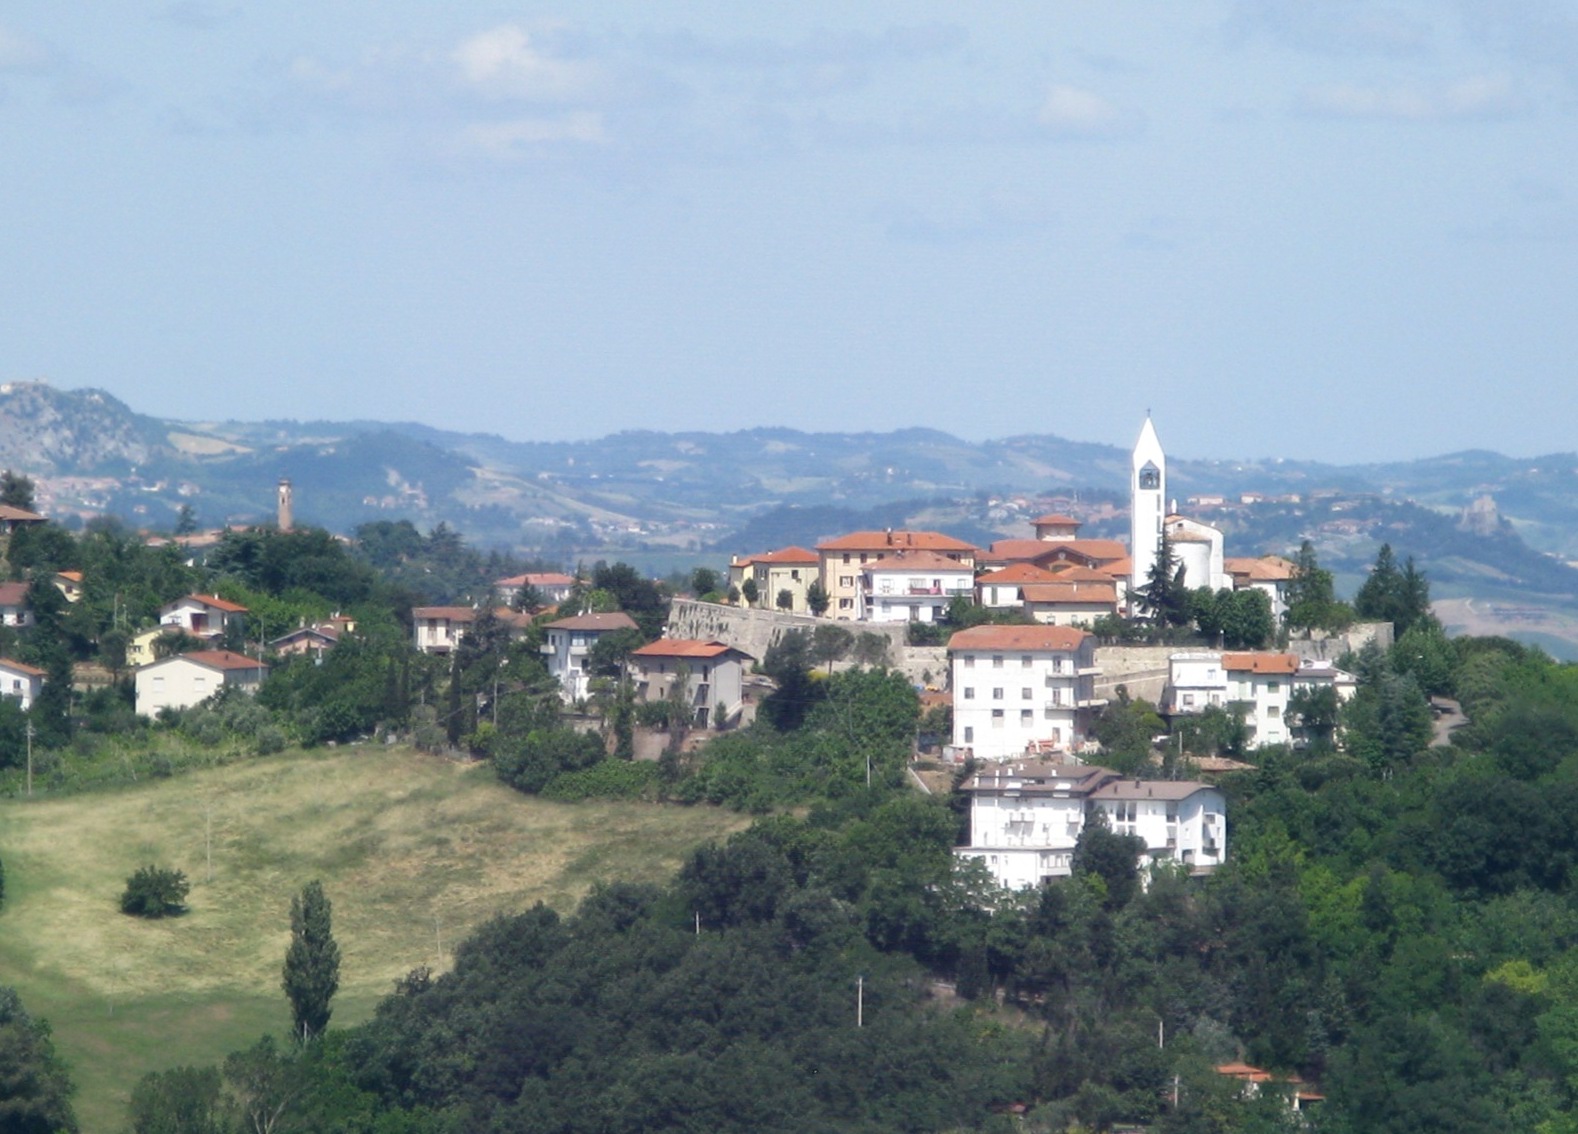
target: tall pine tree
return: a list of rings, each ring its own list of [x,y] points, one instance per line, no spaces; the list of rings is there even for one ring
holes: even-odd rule
[[[284,961],[282,985],[292,1007],[294,1035],[303,1043],[321,1034],[327,1026],[331,1013],[330,1002],[337,991],[340,955],[331,929],[331,905],[319,881],[313,880],[291,902],[291,942]]]

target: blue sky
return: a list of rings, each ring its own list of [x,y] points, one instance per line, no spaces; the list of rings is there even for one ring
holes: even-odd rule
[[[401,418],[522,439],[586,438],[625,429],[873,429],[931,425],[973,439],[1037,432],[1129,445],[1147,408],[1174,454],[1222,457],[1406,458],[1481,446],[1524,456],[1571,449],[1578,406],[1578,7],[1559,2],[1277,0],[1237,3],[604,3],[596,5],[382,2],[117,4],[16,0],[0,11],[1,377],[105,388],[145,413],[188,418]]]

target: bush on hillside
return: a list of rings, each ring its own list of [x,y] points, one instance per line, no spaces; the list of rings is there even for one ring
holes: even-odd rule
[[[181,915],[186,911],[186,900],[189,890],[189,883],[182,871],[149,865],[140,868],[128,878],[120,903],[121,912],[134,916],[152,919]]]

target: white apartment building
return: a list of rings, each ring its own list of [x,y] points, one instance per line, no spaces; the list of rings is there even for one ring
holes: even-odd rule
[[[973,568],[937,552],[902,550],[861,568],[855,617],[862,622],[941,622],[954,598],[974,599],[975,579]]]
[[[1138,864],[1165,861],[1183,862],[1196,872],[1208,872],[1226,860],[1226,797],[1211,785],[1189,781],[1134,781],[1103,767],[1058,762],[1018,761],[988,766],[960,787],[970,796],[971,844],[954,849],[957,857],[980,860],[1002,886],[1016,890],[1070,875],[1074,850],[1090,814],[1099,808],[1114,832],[1138,836],[1145,843]]]
[[[1094,637],[1079,629],[1049,625],[1023,626],[984,625],[954,633],[948,645],[953,696],[953,745],[983,759],[1003,759],[1034,751],[1071,750],[1085,739],[1094,711],[1106,702],[1095,697]]]
[[[562,698],[568,703],[583,699],[589,694],[589,675],[587,671],[587,655],[600,636],[619,630],[638,628],[634,620],[624,612],[581,614],[552,622],[545,627],[547,639],[541,650],[549,672],[560,684]]]

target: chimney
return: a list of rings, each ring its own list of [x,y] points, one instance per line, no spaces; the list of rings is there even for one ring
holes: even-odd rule
[[[277,526],[280,532],[291,532],[293,525],[293,512],[292,485],[290,479],[283,477],[279,480],[277,502]]]
[[[886,529],[886,543],[891,546],[894,542],[893,535],[893,529],[890,527]]]

